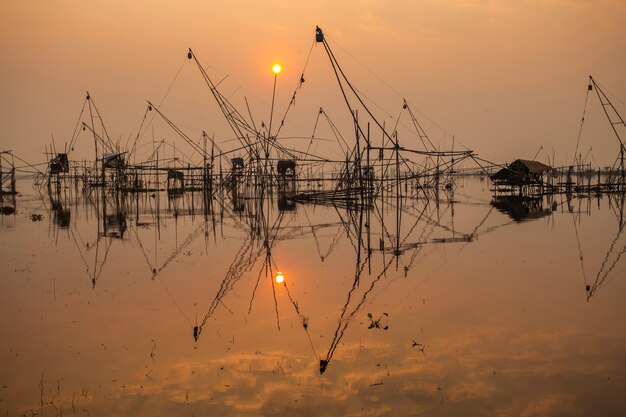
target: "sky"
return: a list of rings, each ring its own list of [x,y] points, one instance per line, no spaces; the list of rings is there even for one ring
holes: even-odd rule
[[[433,142],[440,148],[463,147],[473,150],[486,160],[501,163],[520,158],[556,161],[557,165],[571,163],[575,150],[593,164],[611,165],[620,149],[595,94],[590,94],[586,104],[588,76],[592,75],[605,89],[614,104],[626,116],[626,2],[619,0],[501,0],[401,0],[397,1],[361,0],[300,2],[236,0],[216,3],[203,1],[5,0],[0,11],[0,150],[9,150],[32,163],[45,161],[44,149],[54,141],[57,151],[71,139],[88,90],[97,105],[111,137],[123,145],[137,134],[150,99],[194,140],[204,130],[225,148],[234,146],[230,132],[196,66],[185,58],[190,46],[213,80],[225,79],[219,88],[246,115],[245,97],[257,122],[269,122],[274,78],[270,66],[279,61],[284,70],[277,78],[274,120],[280,120],[306,65],[303,87],[298,90],[296,104],[289,113],[284,132],[286,143],[305,148],[308,142],[295,136],[311,137],[319,107],[326,109],[338,126],[349,131],[351,124],[324,49],[313,42],[315,26],[319,25],[348,78],[366,98],[381,120],[394,124],[405,98]],[[176,135],[154,119],[141,136],[174,139]],[[75,158],[93,158],[93,142],[85,134],[77,139]],[[417,148],[410,133],[400,134],[402,145]],[[329,129],[319,125],[318,137],[330,137]],[[580,129],[584,109],[586,121]]]

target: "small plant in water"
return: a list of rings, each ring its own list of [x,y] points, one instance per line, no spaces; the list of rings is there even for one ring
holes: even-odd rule
[[[417,348],[417,350],[423,354],[424,356],[425,354],[425,352],[424,352],[426,345],[419,343],[414,340],[412,340],[412,348],[418,347]]]
[[[368,317],[370,321],[370,323],[368,327],[368,329],[376,328],[380,329],[387,330],[389,326],[388,325],[383,327],[382,326],[380,322],[384,315],[385,316],[389,317],[387,313],[383,313],[378,319],[374,319],[372,314],[368,312]]]
[[[31,214],[30,219],[31,217],[31,221],[35,222],[36,221],[42,221],[43,217],[41,214]]]

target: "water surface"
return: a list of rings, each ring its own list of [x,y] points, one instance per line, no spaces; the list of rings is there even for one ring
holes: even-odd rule
[[[487,180],[459,179],[455,189],[428,200],[414,190],[373,202],[370,209],[322,204],[279,204],[277,197],[234,200],[227,192],[206,208],[200,192],[172,197],[163,192],[101,198],[100,190],[65,189],[52,193],[23,181],[14,203],[5,196],[3,204],[15,204],[16,214],[0,216],[0,412],[10,415],[212,415],[395,416],[626,415],[626,281],[624,200],[612,195],[557,196],[535,200],[492,196]],[[274,279],[280,270],[286,282],[278,285]]]

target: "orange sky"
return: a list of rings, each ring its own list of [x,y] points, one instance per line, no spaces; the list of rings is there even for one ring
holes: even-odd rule
[[[315,25],[323,27],[330,45],[356,87],[395,118],[405,97],[410,103],[434,142],[445,148],[451,145],[451,135],[486,159],[502,163],[518,157],[532,158],[541,145],[540,161],[555,152],[559,164],[571,161],[576,144],[589,73],[617,97],[614,102],[626,116],[626,27],[626,3],[620,1],[547,0],[543,1],[436,0],[387,2],[372,0],[298,2],[252,1],[207,2],[203,1],[20,1],[8,0],[0,10],[0,149],[9,149],[32,162],[39,162],[52,133],[59,148],[71,136],[84,99],[84,90],[89,90],[98,104],[112,138],[123,143],[138,130],[148,100],[160,102],[184,60],[188,46],[192,48],[214,76],[230,74],[224,89],[239,108],[246,95],[256,118],[268,122],[273,78],[270,68],[277,59],[285,65],[278,81],[275,118],[284,112],[311,48]],[[191,65],[184,66],[163,107],[194,139],[202,129],[224,140],[232,137],[199,74]],[[338,89],[322,47],[313,50],[297,105],[289,119],[293,131],[310,137],[317,107],[334,108],[337,121],[346,118],[338,104]],[[591,145],[596,163],[611,164],[618,148],[595,96],[590,96],[580,148],[584,155]],[[83,136],[84,156],[89,158],[87,138]],[[163,129],[155,134],[170,135]]]

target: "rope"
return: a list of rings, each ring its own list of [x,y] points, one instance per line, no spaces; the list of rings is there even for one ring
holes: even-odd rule
[[[313,41],[306,59],[304,67],[302,71],[300,79],[294,91],[291,99],[286,109],[280,124],[276,132],[275,136],[277,137],[284,124],[286,118],[289,111],[295,104],[295,100],[297,92],[301,89],[303,83],[305,82],[304,75],[310,59],[314,46],[316,42]]]
[[[67,149],[67,154],[69,154],[73,149],[74,145],[77,140],[79,132],[80,132],[80,127],[79,129],[81,119],[85,109],[85,107],[87,103],[87,98],[85,98],[82,108],[80,113],[73,133],[70,142],[70,146],[68,151]]]
[[[588,100],[590,90],[587,88],[584,105],[580,124],[579,131],[574,154],[574,165],[578,154],[579,145],[582,133],[584,123]]]
[[[178,78],[187,59],[186,56],[182,62],[168,88],[159,103],[160,108],[168,96],[170,92]],[[141,131],[142,127],[146,118],[147,112],[150,110],[146,110],[146,114],[144,114],[144,119],[142,122],[138,132],[137,133],[137,137],[133,146],[131,153],[134,153],[136,144],[138,140],[142,139],[148,129],[152,124],[156,114],[153,114],[152,117],[146,126],[142,134]]]
[[[320,109],[317,113],[316,119],[310,141],[305,152],[305,158],[307,158],[309,153],[310,148],[313,143],[315,136],[316,131],[320,116],[322,114],[323,110],[321,107]]]
[[[350,313],[346,316],[347,310],[351,300],[352,295],[357,286],[358,279],[355,280],[351,289],[348,295],[348,298],[343,308],[342,313],[339,319],[339,323],[325,359],[320,361],[320,373],[323,373],[333,356],[336,349],[353,317],[365,302],[368,295],[373,289],[378,281],[385,275],[387,270],[393,261],[392,257],[385,266],[383,270],[372,282],[369,287],[364,293],[360,301]],[[358,276],[363,270],[356,270]],[[365,266],[365,262],[362,267],[363,268]]]
[[[610,256],[613,252],[614,248],[622,233],[624,229],[620,229],[618,233],[612,242],[604,258],[593,285],[589,292],[588,299],[592,296],[596,289],[602,285],[606,279],[608,275],[612,271],[614,267],[620,259],[623,254],[626,250],[626,244],[624,247],[618,254],[615,260],[605,269]]]
[[[319,361],[319,357],[317,354],[310,334],[308,328],[308,323],[306,318],[300,311],[298,304],[292,297],[286,282],[282,282],[285,289],[289,299],[291,302],[297,314],[301,317],[303,324],[303,328],[308,338],[314,357]]]

